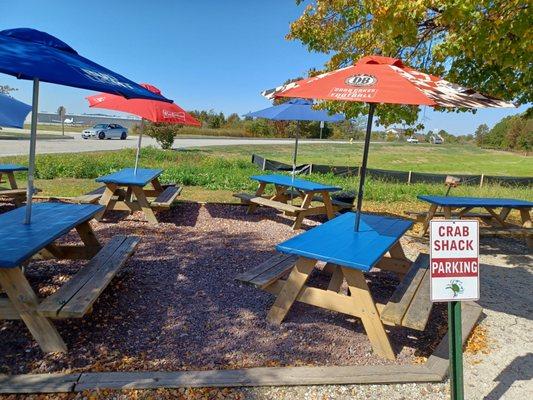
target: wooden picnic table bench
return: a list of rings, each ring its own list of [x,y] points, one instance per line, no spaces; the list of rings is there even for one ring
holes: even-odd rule
[[[253,213],[258,206],[270,207],[284,212],[286,215],[295,217],[293,225],[293,229],[299,229],[305,217],[315,215],[325,215],[330,219],[334,218],[334,213],[340,207],[333,204],[329,193],[342,190],[337,186],[326,185],[285,175],[258,175],[250,178],[259,182],[259,186],[255,194],[240,193],[234,194],[235,197],[240,198],[242,203],[248,204],[248,214]],[[275,189],[275,194],[271,196],[263,195],[268,184],[274,185]],[[312,206],[313,201],[318,201],[323,204],[319,206]],[[296,205],[292,203],[294,199],[302,200]]]
[[[269,322],[280,324],[296,301],[343,313],[360,318],[375,352],[383,357],[394,359],[395,355],[383,325],[403,326],[424,331],[432,306],[429,296],[428,254],[421,254],[413,263],[406,257],[399,241],[400,237],[411,227],[412,222],[401,219],[366,214],[362,215],[359,233],[354,231],[355,213],[349,212],[277,245],[278,254],[257,266],[237,276],[237,280],[253,285],[276,295],[276,299],[267,316]],[[379,304],[374,301],[364,275],[373,268],[395,272],[402,280],[386,304]],[[323,270],[332,274],[327,290],[305,285],[318,261],[326,263]],[[345,280],[349,290],[348,295],[341,293],[341,286]]]
[[[24,166],[16,164],[0,164],[0,184],[3,183],[3,175],[7,176],[7,181],[10,185],[9,189],[4,189],[0,188],[0,197],[8,198],[12,199],[17,207],[21,206],[26,199],[27,192],[25,188],[19,188],[16,181],[14,173],[22,171],[26,171],[29,169]],[[34,188],[36,193],[41,190]]]
[[[116,236],[102,247],[88,222],[104,207],[90,204],[83,205],[59,203],[35,203],[32,208],[32,220],[30,224],[23,224],[24,208],[19,208],[0,215],[0,285],[8,297],[0,299],[0,319],[22,319],[43,352],[66,352],[66,345],[50,319],[55,318],[80,318],[92,309],[93,304],[134,250],[140,239],[136,237]],[[86,259],[91,261],[54,293],[41,301],[31,287],[20,267],[26,265],[35,255],[41,258],[74,259]],[[54,242],[73,229],[77,231],[84,245],[58,245]]]
[[[446,219],[457,218],[477,218],[481,220],[490,227],[480,229],[480,234],[519,235],[524,236],[529,247],[533,247],[533,227],[531,215],[531,210],[533,207],[533,202],[518,199],[494,198],[460,197],[419,195],[418,199],[430,203],[430,207],[423,224],[423,228],[419,236],[424,236],[427,232],[431,220],[442,215]],[[508,216],[513,209],[519,210],[522,223],[521,227],[508,222]],[[472,210],[480,208],[486,210],[487,214],[472,213]],[[441,214],[437,211],[441,208]],[[497,213],[496,209],[501,209]]]
[[[96,181],[106,184],[102,194],[100,188],[81,197],[80,202],[98,202],[106,208],[95,217],[98,220],[102,219],[107,211],[114,210],[128,211],[132,213],[135,211],[142,211],[148,222],[155,223],[159,223],[153,210],[169,209],[181,192],[181,188],[176,185],[162,185],[158,178],[164,170],[158,169],[140,169],[127,168],[117,172],[97,178]],[[152,184],[152,189],[144,189],[148,184]]]

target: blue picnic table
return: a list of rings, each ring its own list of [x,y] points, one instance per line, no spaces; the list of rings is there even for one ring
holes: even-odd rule
[[[133,250],[138,242],[137,238],[121,236],[114,237],[103,248],[96,237],[89,222],[103,207],[99,205],[89,204],[73,204],[44,202],[33,204],[31,224],[24,224],[25,209],[19,208],[0,215],[0,285],[8,296],[2,303],[1,319],[21,319],[39,345],[43,352],[64,352],[68,348],[55,327],[51,318],[80,318],[88,312],[100,294]],[[37,254],[44,259],[84,259],[91,260],[52,294],[44,299],[38,297],[25,276],[24,268],[31,258]],[[74,229],[77,231],[84,245],[76,245],[57,243],[59,239]]]
[[[13,172],[22,171],[27,171],[28,169],[27,167],[17,164],[0,164],[0,174],[3,173]]]
[[[355,213],[349,212],[277,245],[276,250],[282,253],[290,254],[356,269],[366,272],[370,271],[382,258],[412,226],[413,222],[403,219],[367,214],[362,214],[359,231],[354,231]]]
[[[13,199],[16,206],[20,206],[25,201],[26,197],[26,190],[18,187],[15,177],[14,172],[27,171],[27,167],[17,164],[0,164],[0,184],[2,181],[2,175],[6,175],[9,183],[10,187],[9,189],[0,189],[0,197],[8,197]]]
[[[161,194],[164,190],[158,179],[164,170],[160,169],[150,169],[138,168],[135,172],[134,168],[126,168],[119,171],[103,176],[97,178],[95,182],[100,182],[105,184],[106,188],[99,202],[105,209],[95,217],[97,220],[101,220],[107,211],[116,210],[133,212],[136,211],[142,211],[145,217],[149,222],[156,223],[158,222],[148,200],[148,197],[156,197]],[[150,190],[144,188],[150,184],[154,187]]]
[[[94,217],[94,215],[104,208],[99,205],[86,205],[59,203],[45,203],[35,203],[32,208],[32,222],[24,225],[24,208],[18,208],[0,215],[0,268],[13,268],[17,267],[37,253],[73,229],[85,224]],[[93,239],[89,237],[89,245],[94,245]],[[91,229],[88,223],[85,228]]]
[[[271,174],[273,175],[261,175],[251,176],[251,179],[259,182],[259,186],[255,194],[239,193],[233,196],[240,198],[243,203],[249,205],[248,212],[250,214],[259,206],[271,207],[283,212],[287,215],[296,217],[293,224],[293,229],[299,229],[305,217],[313,215],[325,215],[331,220],[334,216],[334,212],[338,209],[351,207],[351,205],[342,204],[338,202],[334,204],[329,193],[343,190],[339,187],[320,183],[285,175]],[[275,186],[275,194],[271,196],[263,195],[268,184]],[[322,205],[316,206],[312,206],[312,201],[322,203]],[[295,204],[294,200],[298,200],[298,204]]]
[[[497,228],[497,230],[482,230],[481,233],[516,234],[520,235],[524,234],[529,247],[533,246],[532,220],[530,211],[533,207],[533,202],[525,200],[508,198],[489,198],[419,195],[418,199],[430,203],[430,207],[423,224],[423,228],[420,234],[422,236],[426,234],[431,220],[437,216],[437,212],[440,207],[443,211],[444,217],[449,219],[454,216],[460,218],[479,218],[484,222],[490,224],[492,228]],[[521,216],[522,226],[517,228],[507,221],[510,213],[514,209],[518,210]],[[481,208],[486,210],[489,214],[472,214],[470,210]],[[496,209],[501,209],[497,213]]]
[[[405,255],[399,240],[412,225],[412,221],[378,215],[362,214],[359,231],[354,231],[355,213],[347,212],[321,225],[281,243],[276,246],[277,251],[293,257],[289,266],[290,274],[286,280],[282,279],[285,270],[280,269],[264,289],[278,296],[266,317],[270,322],[279,324],[286,316],[294,302],[298,301],[330,310],[360,317],[375,352],[382,356],[393,359],[394,353],[380,317],[381,312],[374,301],[364,275],[374,267],[395,272],[403,276],[410,270],[412,263]],[[321,272],[328,271],[332,274],[327,290],[305,285],[318,262],[326,262]],[[343,294],[342,286],[345,280],[349,290],[348,295]],[[277,266],[266,272],[274,274],[277,270]],[[281,269],[286,264],[278,264]]]
[[[284,175],[273,174],[271,175],[261,175],[251,176],[251,179],[263,183],[276,185],[284,187],[289,187],[306,192],[333,192],[342,190],[342,188],[336,186],[328,185],[323,184],[299,178],[294,178],[290,176]]]
[[[126,168],[119,171],[103,176],[97,178],[95,182],[108,183],[123,186],[137,186],[144,187],[161,175],[163,171],[162,169],[148,169],[138,168],[136,172],[135,172],[134,168]]]

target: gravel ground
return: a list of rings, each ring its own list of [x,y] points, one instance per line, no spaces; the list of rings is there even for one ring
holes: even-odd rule
[[[233,276],[270,257],[275,243],[294,235],[290,223],[263,209],[254,216],[246,216],[242,207],[212,206],[200,207],[187,203],[165,214],[161,226],[154,228],[138,220],[137,214],[117,223],[94,223],[97,236],[105,239],[122,232],[142,235],[142,244],[123,272],[102,295],[92,314],[83,319],[58,323],[58,328],[70,349],[69,355],[43,356],[20,322],[4,322],[0,324],[0,369],[5,373],[93,370],[168,370],[248,367],[253,366],[378,364],[391,363],[374,356],[359,323],[341,315],[297,304],[281,327],[271,327],[263,321],[273,296],[234,281]],[[483,239],[482,244],[482,291],[480,303],[486,311],[480,325],[487,330],[488,346],[485,351],[465,354],[465,390],[468,399],[510,399],[529,398],[533,392],[531,381],[533,345],[530,338],[532,313],[531,268],[533,258],[522,241],[511,239]],[[260,388],[180,392],[141,392],[149,398],[308,399],[449,399],[448,383],[431,384],[323,386]],[[50,293],[83,264],[70,262],[53,263],[35,262],[28,270],[28,277],[43,296]],[[413,331],[392,329],[391,339],[398,350],[405,344],[396,363],[409,363],[417,356],[425,356],[440,335],[425,336]],[[383,273],[369,276],[370,283],[378,298],[387,296],[396,282],[393,276]],[[425,245],[406,237],[403,244],[409,257],[413,258]],[[434,331],[443,332],[441,309],[437,309],[431,323]],[[101,398],[131,398],[114,392]],[[323,279],[317,274],[314,283],[323,284]]]
[[[272,295],[235,281],[233,277],[272,256],[275,244],[294,235],[288,220],[277,217],[272,210],[260,210],[253,216],[246,215],[244,207],[236,206],[183,204],[161,216],[163,222],[156,227],[140,222],[138,213],[126,219],[93,224],[97,235],[104,241],[118,233],[136,234],[142,237],[141,244],[118,278],[114,280],[95,305],[93,313],[80,320],[59,320],[56,324],[70,351],[63,355],[44,355],[30,336],[21,321],[5,321],[0,326],[0,372],[16,373],[64,371],[216,369],[266,366],[311,365],[369,365],[413,363],[414,357],[428,355],[445,331],[442,307],[436,309],[430,321],[430,328],[425,333],[397,327],[390,330],[390,340],[400,356],[394,361],[388,361],[374,354],[359,319],[297,303],[281,326],[267,324],[265,316],[273,300]],[[26,270],[27,278],[43,297],[53,293],[71,275],[84,266],[84,261],[34,261]],[[369,275],[369,284],[377,299],[387,300],[397,284],[396,276],[382,272]],[[318,272],[311,278],[312,284],[324,287],[329,280]],[[72,233],[63,240],[74,243],[78,238]]]

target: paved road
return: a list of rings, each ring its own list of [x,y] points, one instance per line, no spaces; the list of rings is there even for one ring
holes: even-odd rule
[[[56,153],[87,152],[91,151],[114,150],[125,148],[135,148],[137,144],[137,137],[133,136],[124,141],[120,140],[83,140],[79,133],[67,133],[75,139],[37,140],[37,154]],[[244,145],[294,144],[293,139],[261,139],[239,138],[226,138],[202,137],[200,138],[177,138],[174,143],[174,148],[184,148],[214,146]],[[0,156],[17,155],[26,155],[29,151],[29,141],[25,140],[0,140]],[[142,147],[151,146],[157,146],[156,141],[149,137],[143,137]],[[317,143],[317,141],[302,140],[300,143]],[[334,141],[320,141],[320,143],[331,143]],[[52,132],[56,134],[59,132]]]

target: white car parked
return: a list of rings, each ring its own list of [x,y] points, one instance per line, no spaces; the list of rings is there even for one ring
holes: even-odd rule
[[[127,128],[117,124],[96,124],[91,128],[84,130],[81,135],[83,139],[96,138],[101,140],[106,139],[110,139],[114,138],[124,140],[127,138],[128,132]]]
[[[419,143],[419,140],[417,138],[413,137],[409,137],[407,140],[408,143]]]

